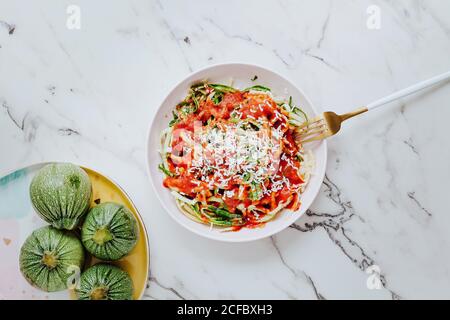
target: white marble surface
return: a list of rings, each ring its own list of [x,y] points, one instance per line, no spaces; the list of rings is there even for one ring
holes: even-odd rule
[[[450,298],[450,217],[448,208],[450,148],[447,128],[450,115],[450,83],[348,123],[341,135],[330,140],[327,178],[311,212],[290,228],[269,239],[243,244],[225,244],[206,240],[190,233],[175,223],[163,210],[153,194],[146,172],[144,150],[147,127],[160,101],[171,87],[191,71],[210,64],[230,61],[253,62],[273,69],[289,77],[322,109],[346,111],[413,83],[450,69],[450,2],[439,0],[245,1],[77,1],[33,1],[0,1],[0,172],[35,162],[62,160],[87,164],[114,178],[128,191],[143,215],[149,231],[151,254],[151,273],[146,298],[162,299],[223,298],[325,299],[348,298],[377,299]],[[365,269],[372,264],[380,266],[384,289],[368,290]],[[81,7],[81,30],[66,29],[66,8],[70,3]],[[381,30],[369,30],[366,26],[368,5],[377,4],[381,10]]]

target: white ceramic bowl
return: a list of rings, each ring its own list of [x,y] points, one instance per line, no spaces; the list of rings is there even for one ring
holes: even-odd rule
[[[157,196],[163,206],[173,219],[192,232],[210,239],[232,242],[242,242],[256,240],[268,237],[286,228],[296,221],[309,207],[318,193],[325,174],[327,155],[327,146],[325,141],[308,147],[312,149],[316,162],[315,171],[309,183],[301,197],[301,206],[299,210],[294,212],[287,210],[282,211],[275,219],[269,222],[263,228],[249,229],[242,229],[236,232],[223,232],[218,229],[212,229],[208,226],[193,221],[188,218],[177,208],[175,200],[169,190],[162,186],[163,176],[157,167],[161,160],[158,150],[160,149],[160,132],[167,127],[169,122],[172,118],[172,111],[178,103],[184,99],[191,85],[202,80],[207,80],[214,83],[230,84],[233,80],[233,87],[243,88],[258,84],[270,87],[276,97],[287,97],[292,96],[294,103],[300,106],[307,114],[311,116],[317,113],[313,106],[304,93],[288,80],[274,72],[259,66],[239,63],[231,63],[210,66],[191,74],[172,89],[162,103],[154,117],[149,130],[147,142],[147,163],[148,173]],[[259,78],[255,81],[250,81],[255,75]]]

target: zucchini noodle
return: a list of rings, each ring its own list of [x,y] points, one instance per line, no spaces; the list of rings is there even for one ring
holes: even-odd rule
[[[231,86],[203,82],[192,85],[187,97],[176,106],[168,127],[161,132],[160,141],[160,154],[163,162],[158,166],[165,176],[163,184],[170,190],[180,211],[187,217],[196,222],[219,228],[223,231],[235,231],[245,228],[259,227],[276,218],[283,209],[298,210],[301,204],[300,198],[314,170],[314,158],[311,151],[305,151],[296,134],[296,128],[304,123],[308,118],[301,108],[293,104],[292,97],[283,101],[276,101],[269,88],[259,85],[240,90]]]

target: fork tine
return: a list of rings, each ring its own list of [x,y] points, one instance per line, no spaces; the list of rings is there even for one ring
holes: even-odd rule
[[[301,130],[305,128],[310,124],[308,123],[310,122],[306,121],[298,127],[295,129],[300,130]]]
[[[305,126],[296,128],[296,132],[300,134],[302,134],[306,132],[310,131],[314,129],[322,126],[325,125],[325,121],[322,119],[320,119]]]
[[[316,122],[314,126],[308,127],[304,130],[298,131],[296,133],[301,136],[303,136],[307,135],[311,133],[320,132],[324,130],[327,130],[328,127],[326,122],[322,121],[323,122]]]
[[[327,128],[320,128],[322,129],[312,131],[308,131],[308,132],[298,137],[300,141],[304,143],[305,140],[311,137],[319,135],[325,134],[327,130],[325,129]]]
[[[334,135],[340,131],[342,122],[348,119],[368,111],[371,108],[364,107],[348,113],[339,115],[334,112],[329,111],[322,114],[303,124],[295,130],[294,138],[297,143],[302,144],[308,143],[314,141],[321,140],[325,139]]]
[[[302,141],[300,142],[303,144],[304,144],[315,141],[322,140],[326,138],[327,138],[327,134],[323,133],[323,134],[315,136],[315,137]]]
[[[297,134],[301,136],[307,134],[311,132],[314,132],[323,130],[327,128],[327,124],[323,122],[317,122],[314,126],[308,127],[303,130],[299,131],[296,131]]]
[[[314,118],[309,121],[305,121],[303,124],[298,127],[297,126],[297,130],[300,130],[306,127],[308,127],[314,124],[315,123],[320,122],[318,121],[323,120],[322,116],[318,116]]]

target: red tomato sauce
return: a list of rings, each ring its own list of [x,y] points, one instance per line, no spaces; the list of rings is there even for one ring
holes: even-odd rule
[[[211,196],[221,198],[227,210],[232,213],[242,213],[238,207],[242,205],[246,208],[253,205],[257,210],[259,218],[277,208],[280,203],[285,203],[287,209],[298,210],[300,206],[299,193],[299,186],[304,182],[299,173],[300,163],[296,158],[299,148],[295,140],[292,130],[288,129],[288,116],[286,111],[278,106],[273,100],[262,94],[252,94],[241,92],[224,94],[220,103],[216,104],[210,99],[202,102],[196,111],[174,125],[173,129],[172,150],[176,156],[168,157],[168,169],[172,172],[177,172],[175,177],[167,176],[163,182],[164,186],[178,191],[193,199],[200,201],[205,201]],[[209,121],[214,121],[219,125],[230,120],[233,111],[239,114],[241,119],[256,119],[263,118],[267,120],[273,128],[281,130],[284,134],[282,141],[282,155],[276,175],[265,181],[263,187],[268,191],[282,179],[285,184],[280,190],[265,193],[259,200],[253,200],[249,198],[250,186],[237,179],[230,179],[218,194],[206,183],[200,180],[197,172],[190,171],[190,163],[178,163],[176,157],[186,157],[185,151],[189,144],[184,141],[180,134],[176,134],[177,130],[185,130],[192,140],[194,136],[195,123],[204,125]],[[244,225],[233,227],[233,230],[239,230],[243,227],[250,228],[255,228],[265,224],[258,221],[256,214],[248,211],[243,214]],[[231,192],[232,196],[226,196],[223,192]]]

